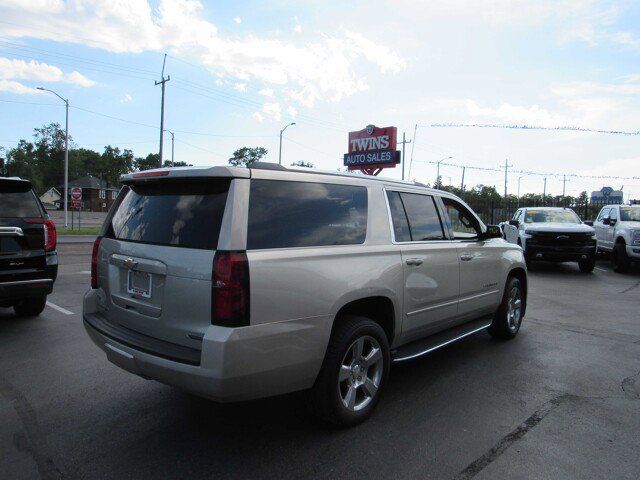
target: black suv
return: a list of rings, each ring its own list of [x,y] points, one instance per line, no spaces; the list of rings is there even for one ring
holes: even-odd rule
[[[47,295],[51,293],[57,275],[58,263],[56,248],[57,238],[56,228],[33,189],[30,181],[17,178],[0,178],[0,307],[13,307],[18,316],[34,316],[40,314],[45,307]]]

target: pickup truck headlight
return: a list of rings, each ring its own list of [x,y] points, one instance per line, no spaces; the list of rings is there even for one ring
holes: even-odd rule
[[[631,233],[631,241],[632,245],[637,246],[635,245],[640,245],[640,230],[633,230],[629,233]]]

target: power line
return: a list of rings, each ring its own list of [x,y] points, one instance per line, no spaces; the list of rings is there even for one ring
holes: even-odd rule
[[[556,131],[572,131],[596,133],[630,136],[640,136],[640,131],[633,131],[611,130],[586,128],[577,126],[563,126],[549,127],[530,125],[514,125],[492,124],[444,123],[435,123],[430,125],[430,127],[441,128],[484,128],[507,129],[537,130]]]

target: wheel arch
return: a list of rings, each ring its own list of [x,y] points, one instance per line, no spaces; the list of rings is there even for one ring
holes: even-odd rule
[[[335,314],[332,327],[332,334],[343,318],[347,316],[360,316],[365,317],[379,324],[386,334],[390,346],[391,345],[397,333],[396,324],[396,315],[397,309],[394,303],[390,297],[383,295],[373,295],[356,299],[352,299],[340,307]]]

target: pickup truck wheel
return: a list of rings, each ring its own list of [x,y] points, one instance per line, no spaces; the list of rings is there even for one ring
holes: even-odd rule
[[[595,267],[596,261],[595,255],[594,255],[584,260],[580,260],[578,263],[580,271],[584,273],[592,273]]]
[[[614,247],[611,254],[612,267],[615,272],[622,273],[626,273],[629,269],[630,265],[630,261],[626,251],[626,245],[622,242],[617,242]]]
[[[40,314],[44,310],[46,303],[46,296],[41,296],[43,297],[28,298],[20,301],[13,306],[15,312],[17,316],[27,317],[36,316]]]
[[[331,423],[342,426],[352,426],[364,421],[371,415],[377,404],[389,373],[390,355],[388,340],[384,331],[378,324],[364,317],[349,316],[342,319],[332,334],[321,370],[311,391],[310,407],[312,413]]]
[[[514,277],[510,277],[507,282],[501,305],[496,312],[492,323],[487,329],[491,336],[495,338],[506,339],[514,338],[517,334],[521,325],[526,300],[522,286],[519,280]]]

